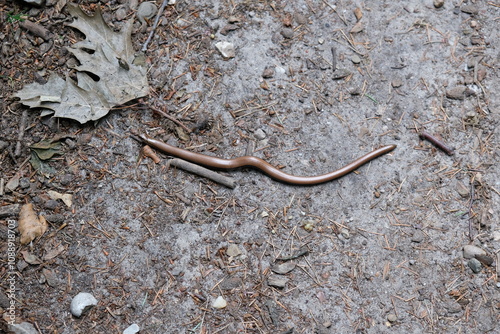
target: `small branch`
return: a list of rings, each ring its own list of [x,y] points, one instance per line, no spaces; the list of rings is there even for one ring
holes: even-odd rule
[[[21,143],[24,136],[26,125],[28,113],[28,109],[24,109],[26,110],[23,110],[20,122],[19,129],[18,137],[15,149],[14,154],[15,157],[19,157],[21,153]]]
[[[191,163],[181,159],[169,159],[169,165],[176,167],[195,174],[209,179],[215,182],[223,185],[228,187],[232,189],[236,186],[235,180],[233,178],[224,176],[218,173],[201,166]]]
[[[183,128],[187,133],[191,133],[192,132],[191,129],[190,129],[181,122],[175,118],[169,115],[161,110],[151,106],[148,107],[155,112],[159,113],[159,114],[177,124]]]
[[[148,38],[142,48],[141,51],[144,52],[147,50],[147,47],[151,40],[154,35],[154,34],[159,22],[159,20],[168,2],[168,0],[164,0],[158,12],[154,23],[151,31],[148,37]]]

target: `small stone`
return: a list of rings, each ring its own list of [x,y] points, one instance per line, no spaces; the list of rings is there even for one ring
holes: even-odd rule
[[[6,149],[9,145],[9,143],[5,141],[0,140],[0,151],[2,151]]]
[[[286,274],[292,271],[296,266],[294,263],[290,262],[286,262],[284,263],[272,266],[271,269],[274,272],[278,274]]]
[[[433,3],[435,8],[439,8],[443,7],[445,1],[443,0],[434,0]]]
[[[50,269],[43,268],[42,271],[42,273],[45,278],[45,280],[50,287],[54,287],[58,286],[59,281],[53,271],[49,270]]]
[[[235,56],[235,49],[233,44],[225,41],[223,41],[215,44],[216,47],[223,57],[226,59],[234,58]]]
[[[135,323],[131,325],[123,331],[123,334],[135,334],[139,332],[140,330],[139,326]]]
[[[387,317],[387,320],[392,323],[396,322],[397,321],[397,317],[396,315],[391,313],[391,315],[390,313]]]
[[[479,273],[481,271],[482,267],[481,262],[474,258],[475,259],[471,259],[468,261],[468,265],[473,272],[475,273]]]
[[[333,72],[332,77],[333,80],[338,80],[346,77],[350,75],[351,73],[351,72],[345,69],[338,69]]]
[[[403,81],[400,79],[394,79],[391,83],[392,87],[394,88],[398,88],[404,85]]]
[[[226,307],[227,305],[227,303],[225,299],[221,296],[220,296],[212,303],[212,307],[213,307],[217,309],[222,309]]]
[[[116,19],[120,21],[124,20],[127,16],[127,9],[125,7],[121,7],[116,10],[115,15]]]
[[[295,13],[294,16],[296,22],[300,25],[302,25],[307,24],[308,20],[306,16],[302,14],[298,13]]]
[[[150,2],[142,2],[139,6],[137,10],[136,16],[141,23],[145,23],[145,19],[150,19],[154,17],[157,11],[157,7],[154,3]]]
[[[280,32],[283,37],[287,39],[292,39],[294,35],[294,33],[293,29],[287,28],[285,28]]]
[[[340,231],[340,235],[344,238],[346,239],[350,239],[350,234],[348,229],[346,228],[342,228]]]
[[[24,0],[25,3],[38,7],[39,7],[43,6],[45,1],[43,0]]]
[[[359,64],[361,61],[360,57],[358,55],[354,55],[351,57],[351,61],[355,64]]]
[[[487,255],[481,255],[479,254],[474,257],[484,265],[487,266],[491,266],[493,264],[494,260],[493,258]]]
[[[478,13],[479,11],[478,7],[477,7],[473,5],[464,5],[466,6],[462,6],[460,9],[462,12],[473,15]]]
[[[330,328],[332,326],[332,322],[331,321],[327,321],[323,323],[323,326],[326,328]]]
[[[258,140],[262,140],[266,138],[266,133],[261,129],[257,129],[254,133],[255,138]]]
[[[83,292],[81,292],[75,296],[72,300],[70,308],[72,314],[76,317],[80,317],[83,315],[90,309],[98,303],[97,299],[92,295],[89,293]]]
[[[31,323],[25,322],[23,322],[19,324],[9,324],[9,329],[12,333],[17,334],[37,334],[39,333]]]
[[[56,201],[58,200],[49,200],[45,202],[44,206],[46,209],[55,210],[59,205],[60,204]]]
[[[268,279],[268,285],[276,288],[283,289],[288,281],[288,279],[287,278],[283,278],[273,275],[275,276],[270,276]]]
[[[6,309],[10,306],[10,300],[7,295],[2,291],[4,290],[0,290],[0,306],[1,308]]]
[[[470,192],[468,187],[466,187],[461,181],[457,182],[457,191],[462,198],[467,198],[470,196]]]
[[[234,244],[230,244],[226,252],[227,255],[231,257],[236,257],[242,254],[242,253],[238,247],[238,246]]]
[[[360,21],[356,23],[350,31],[350,33],[357,33],[361,32],[364,28],[363,23]]]
[[[482,249],[476,246],[472,245],[465,245],[463,249],[463,257],[467,259],[470,259],[475,257],[478,255],[486,255],[486,252]]]
[[[236,30],[240,28],[238,25],[232,24],[228,24],[221,29],[220,33],[225,36],[229,34],[229,32]]]
[[[275,71],[274,67],[270,66],[269,66],[265,68],[262,74],[262,77],[267,79],[270,78],[274,77],[275,73]]]
[[[233,15],[231,16],[229,16],[228,21],[230,23],[237,23],[241,21],[241,18],[237,16]]]
[[[425,236],[423,232],[421,230],[417,230],[413,235],[411,238],[411,241],[416,243],[420,243],[424,240]]]
[[[500,241],[500,231],[494,231],[492,234],[493,240],[496,241]]]
[[[475,95],[474,91],[464,86],[458,86],[453,88],[446,91],[446,97],[450,99],[461,100],[465,99],[465,97],[473,95]]]

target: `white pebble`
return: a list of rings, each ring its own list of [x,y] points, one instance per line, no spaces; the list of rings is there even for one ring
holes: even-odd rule
[[[72,300],[70,308],[71,312],[75,317],[79,317],[85,313],[91,308],[96,305],[97,305],[98,301],[97,300],[94,296],[89,293],[83,292],[81,292],[75,296]]]
[[[222,309],[226,307],[227,305],[227,303],[225,299],[221,296],[220,296],[213,302],[212,306],[217,309]]]
[[[140,329],[138,325],[134,323],[134,324],[131,325],[123,331],[123,334],[134,334],[138,333]]]

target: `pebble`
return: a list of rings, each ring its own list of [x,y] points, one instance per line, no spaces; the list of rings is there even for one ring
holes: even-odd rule
[[[9,324],[9,329],[12,333],[17,334],[37,334],[39,333],[31,323],[25,322],[21,322],[23,323],[15,324]]]
[[[131,325],[123,331],[123,334],[134,334],[138,333],[140,329],[138,325],[134,323],[134,324]]]
[[[219,296],[212,304],[213,307],[217,309],[222,309],[226,307],[227,305],[227,303],[225,299],[221,296]]]
[[[157,11],[157,8],[155,4],[151,2],[142,2],[139,6],[136,15],[138,19],[141,23],[145,23],[145,19],[150,19],[154,17]]]
[[[10,300],[6,294],[1,290],[0,291],[0,307],[7,309],[10,305]]]
[[[285,262],[287,263],[284,263],[272,266],[271,269],[274,272],[278,274],[286,274],[292,271],[296,266],[295,264],[290,262]]]
[[[464,86],[458,86],[453,88],[446,91],[446,97],[450,99],[461,100],[465,99],[466,96],[476,95],[474,91]]]
[[[479,12],[478,7],[477,7],[473,5],[465,5],[460,8],[461,11],[468,14],[477,14]]]
[[[397,317],[396,315],[391,313],[392,314],[388,314],[387,319],[389,322],[393,323],[397,321]]]
[[[477,255],[474,257],[484,265],[487,266],[491,266],[493,264],[494,260],[493,258],[487,255]]]
[[[493,240],[496,241],[500,241],[500,231],[494,231],[492,234]]]
[[[288,281],[288,279],[287,278],[283,278],[276,276],[270,276],[268,279],[268,285],[276,288],[283,289]]]
[[[477,259],[473,258],[475,259],[471,259],[468,261],[468,265],[474,273],[479,273],[481,271],[482,267],[481,263]]]
[[[25,3],[36,6],[40,7],[43,6],[44,2],[44,0],[24,0]]]
[[[274,77],[275,73],[275,71],[274,67],[270,66],[269,66],[265,68],[262,74],[262,77],[265,78],[270,78]]]
[[[287,28],[285,28],[280,32],[283,37],[287,39],[292,39],[294,35],[294,33],[293,29]]]
[[[359,64],[361,61],[360,57],[357,55],[355,55],[351,57],[351,61],[355,64]]]
[[[333,80],[338,80],[346,77],[350,75],[351,73],[351,72],[345,69],[338,69],[333,72],[332,77]]]
[[[124,20],[127,16],[127,9],[123,7],[121,7],[116,10],[115,15],[116,19],[120,21]]]
[[[9,143],[5,141],[0,140],[0,151],[2,151],[6,149],[9,145]]]
[[[72,314],[76,317],[80,317],[87,312],[87,311],[98,303],[97,299],[92,295],[89,293],[83,292],[81,292],[75,296],[72,300],[70,308]]]
[[[227,255],[231,257],[236,257],[242,254],[242,253],[238,247],[238,246],[234,244],[230,244],[226,252]]]
[[[456,189],[459,194],[462,198],[467,198],[471,195],[470,194],[469,188],[465,186],[462,182],[458,181],[457,184]]]
[[[308,20],[306,16],[302,14],[298,13],[295,13],[294,16],[296,22],[300,25],[307,24]]]
[[[216,47],[221,54],[225,59],[234,58],[235,56],[235,49],[233,44],[225,41],[223,41],[215,44]]]
[[[416,243],[420,243],[424,240],[425,236],[423,232],[421,230],[417,230],[413,235],[411,238],[411,241]]]
[[[443,7],[445,1],[443,0],[434,0],[433,3],[435,8],[439,8]]]
[[[255,138],[258,140],[262,140],[266,138],[266,133],[261,129],[257,129],[254,133]]]
[[[395,79],[393,80],[392,80],[391,84],[393,88],[398,88],[404,85],[403,81],[400,79]]]
[[[472,245],[465,245],[463,249],[463,257],[467,259],[470,259],[475,257],[478,255],[486,255],[486,252],[482,249],[476,246]]]

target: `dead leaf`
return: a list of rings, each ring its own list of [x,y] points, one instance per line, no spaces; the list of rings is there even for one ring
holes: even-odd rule
[[[32,254],[27,251],[21,251],[21,253],[23,256],[24,260],[28,263],[33,265],[37,265],[43,263],[37,256]]]
[[[58,155],[62,153],[61,152],[62,146],[60,142],[54,142],[50,140],[44,139],[46,140],[41,140],[41,141],[30,146],[30,149],[37,154],[38,158],[42,160],[47,160],[51,159],[54,155]]]
[[[37,217],[35,212],[31,203],[29,203],[22,206],[19,216],[19,224],[18,228],[21,236],[20,239],[21,244],[27,244],[33,240],[37,237],[43,235],[46,231],[48,227],[47,223],[44,217],[42,216]]]
[[[61,194],[55,191],[49,190],[48,193],[51,199],[56,200],[61,199],[64,203],[66,206],[71,207],[72,205],[72,195],[70,194]]]
[[[85,40],[75,43],[68,49],[78,60],[80,65],[74,67],[77,71],[77,82],[67,77],[65,81],[54,73],[45,85],[34,83],[27,85],[13,96],[21,99],[21,103],[33,108],[42,108],[47,110],[41,116],[52,114],[56,117],[70,118],[82,123],[92,120],[96,120],[106,115],[112,107],[123,104],[131,100],[148,95],[149,89],[145,68],[134,63],[135,55],[131,41],[132,19],[128,20],[121,32],[115,32],[105,23],[98,7],[94,16],[89,16],[76,5],[68,4],[67,9],[75,20],[68,25],[80,31],[86,36]]]
[[[50,260],[60,255],[65,249],[66,248],[62,245],[57,246],[59,247],[53,249],[49,251],[43,256],[43,260],[45,261]]]

